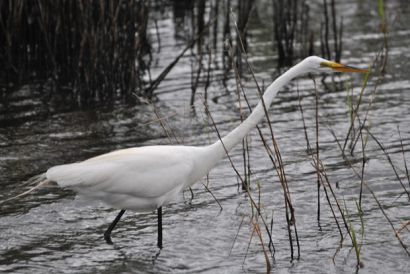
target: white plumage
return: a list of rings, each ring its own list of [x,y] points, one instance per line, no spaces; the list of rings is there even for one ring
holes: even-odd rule
[[[118,150],[89,159],[82,162],[51,167],[46,174],[47,179],[55,182],[61,187],[68,187],[83,195],[101,200],[117,209],[129,209],[139,211],[151,211],[171,201],[180,191],[189,186],[206,174],[202,172],[201,161],[208,151],[205,147],[179,146],[148,146]]]

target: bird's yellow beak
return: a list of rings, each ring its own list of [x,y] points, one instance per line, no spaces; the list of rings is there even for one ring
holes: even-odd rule
[[[321,62],[320,65],[322,67],[328,67],[332,69],[337,72],[343,72],[360,73],[367,73],[370,71],[367,69],[362,69],[344,65],[335,62],[331,62],[330,61],[326,62]]]

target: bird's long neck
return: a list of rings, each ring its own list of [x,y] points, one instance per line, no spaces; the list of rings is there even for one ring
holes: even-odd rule
[[[252,112],[245,121],[244,121],[232,131],[220,140],[211,145],[210,146],[212,153],[213,153],[212,158],[216,161],[222,158],[226,155],[226,152],[228,152],[245,137],[252,128],[256,126],[261,119],[265,116],[264,103],[267,109],[268,109],[279,90],[291,80],[304,72],[302,68],[301,63],[293,67],[274,81],[266,90],[263,96],[263,102],[261,99]]]

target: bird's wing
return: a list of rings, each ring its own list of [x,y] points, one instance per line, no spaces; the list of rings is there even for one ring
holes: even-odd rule
[[[74,188],[80,192],[88,192],[92,191],[122,194],[129,194],[138,197],[159,197],[173,190],[178,187],[183,187],[192,170],[193,166],[185,147],[160,146],[133,148],[116,151],[98,156],[82,162],[57,166],[50,168],[47,172],[47,178],[58,183],[62,187]]]

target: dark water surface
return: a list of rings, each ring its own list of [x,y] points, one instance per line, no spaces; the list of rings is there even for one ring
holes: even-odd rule
[[[69,190],[45,189],[0,207],[0,271],[8,273],[211,273],[266,272],[266,264],[260,241],[252,227],[250,200],[238,187],[238,179],[226,158],[209,175],[209,187],[222,206],[223,211],[199,182],[193,188],[194,200],[187,191],[176,202],[164,207],[164,248],[159,252],[156,246],[156,215],[127,212],[113,234],[114,246],[106,244],[101,235],[118,212],[96,202],[90,203]],[[204,87],[199,87],[194,114],[190,108],[192,58],[188,55],[182,59],[156,90],[159,99],[155,104],[166,125],[178,137],[169,139],[155,116],[152,105],[131,105],[118,102],[112,107],[95,107],[91,109],[72,109],[59,100],[44,101],[35,86],[25,86],[13,93],[7,109],[2,103],[0,137],[0,200],[6,199],[27,189],[22,183],[33,175],[44,172],[49,166],[78,161],[120,148],[145,145],[177,143],[199,145],[214,142],[217,138],[203,107]],[[291,261],[284,209],[283,192],[277,177],[256,130],[249,134],[252,189],[253,198],[258,199],[258,184],[264,217],[270,222],[273,215],[273,239],[276,252],[270,261],[273,273],[351,273],[357,271],[355,251],[348,236],[339,251],[340,236],[323,192],[321,196],[321,222],[317,221],[317,193],[316,176],[311,156],[306,151],[306,144],[297,93],[299,89],[307,130],[312,147],[315,143],[315,101],[313,80],[305,76],[281,92],[269,112],[272,125],[284,162],[295,212],[301,251],[300,259]],[[347,91],[352,85],[354,94],[359,94],[363,75],[333,77],[342,89],[328,91],[317,76],[316,82],[319,95],[320,155],[339,201],[348,211],[351,222],[362,245],[360,273],[409,273],[410,261],[369,191],[365,189],[362,202],[364,235],[362,241],[360,234],[361,224],[356,205],[359,199],[360,180],[340,155],[340,150],[328,128],[332,128],[339,140],[344,140],[349,126]],[[370,128],[389,154],[405,186],[409,190],[397,126],[401,131],[405,159],[409,158],[410,142],[410,50],[409,9],[407,1],[387,1],[389,24],[389,58],[385,77],[380,83],[368,117]],[[376,4],[371,1],[345,1],[336,7],[344,19],[343,63],[366,66],[372,62],[383,44]],[[410,203],[380,147],[369,136],[366,152],[365,180],[376,195],[396,229],[410,219]],[[270,14],[261,2],[255,9],[257,16],[251,19],[249,47],[250,57],[260,84],[268,84],[276,72],[276,64],[271,42]],[[211,73],[212,82],[207,91],[209,108],[220,132],[224,135],[239,123],[239,112],[233,75],[229,76],[225,88],[219,59],[215,59]],[[161,49],[154,56],[153,76],[158,75],[185,45],[179,38],[183,30],[174,27],[172,8],[155,15],[161,37]],[[254,83],[246,76],[243,80],[251,104],[255,105],[258,98]],[[243,173],[242,147],[238,146],[231,154],[235,166]],[[369,101],[377,79],[375,75],[369,82],[364,98],[365,104]],[[361,171],[361,149],[351,158],[356,169]],[[263,121],[260,128],[269,141],[268,122]],[[403,230],[400,235],[405,243],[410,244],[409,230]],[[153,21],[151,38],[155,51],[158,46]],[[265,247],[268,242],[266,231],[261,229]],[[332,80],[329,76],[325,82],[332,87]]]

